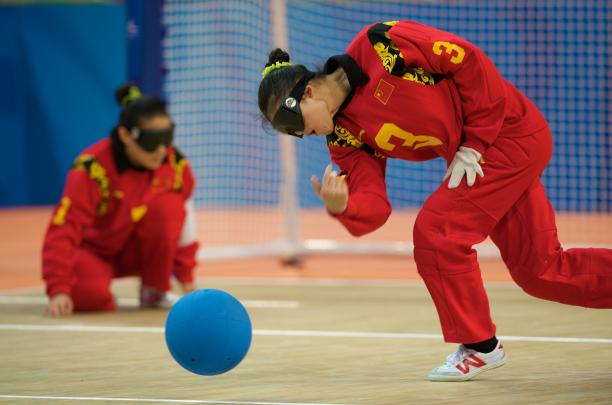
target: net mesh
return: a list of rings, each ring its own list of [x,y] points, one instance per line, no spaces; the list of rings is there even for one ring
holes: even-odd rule
[[[507,79],[531,98],[547,117],[554,137],[554,154],[543,180],[554,208],[562,215],[566,212],[608,217],[612,209],[612,153],[610,87],[610,2],[606,0],[559,0],[479,1],[398,1],[286,1],[286,10],[290,53],[294,61],[312,68],[321,66],[330,55],[342,53],[349,42],[364,26],[377,21],[412,19],[463,36],[483,49]],[[261,70],[273,45],[269,1],[209,1],[167,0],[164,7],[164,23],[167,29],[163,49],[167,72],[165,89],[177,127],[177,142],[190,159],[198,179],[196,202],[205,217],[200,220],[210,232],[211,243],[223,243],[249,233],[252,241],[264,241],[282,237],[282,214],[278,211],[281,174],[278,140],[262,127],[256,100]],[[439,159],[421,164],[389,160],[387,180],[390,199],[396,211],[417,209],[442,180],[446,163]],[[320,175],[330,159],[324,139],[315,137],[296,142],[299,204],[303,211],[322,206],[308,185],[311,174]],[[569,227],[591,226],[592,241],[602,241],[610,232],[597,219],[591,223],[579,219]],[[326,237],[326,229],[317,229],[309,236]],[[401,239],[409,238],[411,234],[407,229]],[[385,240],[384,228],[379,231]]]
[[[178,0],[164,2],[163,18],[166,33],[163,45],[163,54],[166,71],[165,90],[171,113],[177,124],[177,145],[188,157],[194,170],[198,185],[195,194],[196,205],[202,209],[204,233],[218,243],[236,242],[245,235],[261,233],[262,241],[280,237],[278,229],[279,220],[275,212],[278,202],[280,177],[278,140],[273,135],[264,133],[257,105],[257,92],[263,59],[269,50],[271,41],[269,11],[266,3],[259,1],[192,1]]]

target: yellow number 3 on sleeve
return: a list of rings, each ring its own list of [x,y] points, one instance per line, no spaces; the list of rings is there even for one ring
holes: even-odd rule
[[[461,63],[465,55],[465,50],[461,47],[455,44],[450,43],[445,41],[436,41],[433,46],[432,51],[437,55],[441,55],[443,51],[448,54],[451,55],[450,62],[454,64],[458,64]],[[453,51],[455,53],[453,56]]]

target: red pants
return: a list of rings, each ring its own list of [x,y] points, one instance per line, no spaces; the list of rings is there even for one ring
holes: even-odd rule
[[[473,245],[482,242],[488,235],[498,247],[514,281],[526,292],[536,297],[567,304],[599,308],[612,308],[612,249],[562,249],[557,238],[554,213],[539,178],[551,157],[552,143],[549,129],[531,135],[515,138],[500,137],[485,153],[483,166],[484,177],[479,179],[473,187],[468,187],[464,180],[458,188],[449,191],[446,181],[428,198],[417,218],[414,229],[415,259],[419,273],[425,282],[438,312],[445,341],[461,343],[476,343],[490,338],[496,334]]]
[[[175,256],[185,214],[181,198],[178,194],[168,193],[156,197],[154,201],[147,205],[147,211],[143,218],[135,225],[123,249],[115,257],[102,257],[86,247],[80,247],[75,253],[74,272],[77,280],[70,291],[75,311],[115,310],[115,304],[110,289],[111,279],[128,276],[140,276],[142,285],[165,291],[170,290],[170,280],[174,267]],[[174,198],[178,201],[168,201]]]

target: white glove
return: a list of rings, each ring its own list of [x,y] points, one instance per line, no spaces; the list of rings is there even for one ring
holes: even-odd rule
[[[197,220],[196,215],[195,208],[193,200],[189,198],[184,205],[186,213],[184,221],[182,230],[178,244],[179,247],[187,246],[198,240]]]
[[[445,180],[450,176],[448,187],[449,189],[453,189],[459,186],[464,175],[467,177],[467,185],[471,187],[474,183],[476,178],[476,174],[479,174],[483,178],[484,174],[479,162],[482,154],[471,148],[461,146],[455,155],[445,175],[444,180]]]

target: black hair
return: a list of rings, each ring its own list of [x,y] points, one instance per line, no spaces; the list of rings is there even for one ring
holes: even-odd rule
[[[144,120],[159,116],[169,116],[166,105],[166,103],[162,100],[154,96],[142,95],[139,88],[135,85],[131,83],[126,83],[115,90],[115,99],[122,108],[119,119],[118,125],[124,126],[129,130],[136,126],[140,125],[143,119]]]
[[[268,122],[272,119],[280,103],[280,100],[288,96],[291,91],[298,81],[310,72],[304,65],[291,65],[285,66],[275,69],[270,72],[261,80],[258,92],[258,102],[260,110],[263,115]],[[272,66],[278,62],[290,62],[290,57],[288,53],[279,48],[277,48],[270,52],[268,61],[264,67]],[[323,73],[318,72],[317,77]]]

